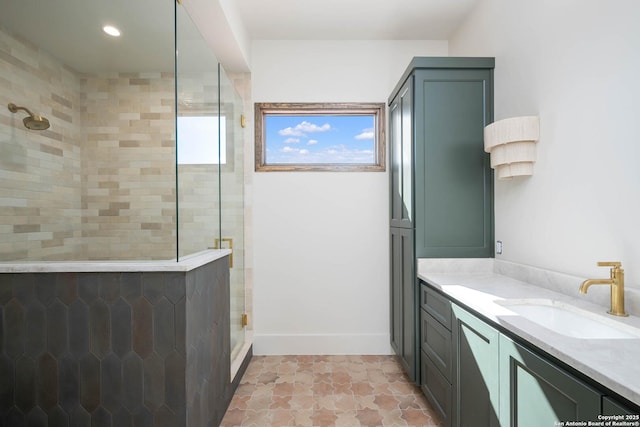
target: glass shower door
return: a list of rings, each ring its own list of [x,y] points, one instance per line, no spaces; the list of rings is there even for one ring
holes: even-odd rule
[[[231,358],[233,368],[234,362],[243,357],[242,349],[245,343],[245,326],[247,321],[245,308],[244,245],[244,141],[242,124],[243,108],[243,100],[234,88],[233,83],[221,67],[220,70],[220,115],[221,123],[220,128],[226,130],[226,164],[221,165],[221,185],[220,194],[222,210],[221,221],[222,247],[232,247],[233,252],[230,273],[230,292]]]
[[[213,248],[228,248],[233,250],[230,259],[230,354],[232,379],[246,353],[245,316],[244,208],[244,131],[241,125],[241,117],[243,113],[243,101],[229,78],[198,32],[194,30],[192,22],[182,7],[178,9],[177,21],[178,31],[182,36],[177,39],[178,59],[176,65],[177,132],[178,258],[183,259],[194,253]]]

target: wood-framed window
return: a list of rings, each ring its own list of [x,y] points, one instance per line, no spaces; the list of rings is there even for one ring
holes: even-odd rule
[[[385,171],[385,103],[255,103],[255,171]]]

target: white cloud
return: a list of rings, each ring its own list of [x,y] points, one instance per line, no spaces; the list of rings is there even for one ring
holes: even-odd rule
[[[324,125],[320,126],[318,126],[309,122],[305,121],[302,122],[295,127],[303,132],[313,133],[318,132],[323,132],[331,130],[331,127],[329,123],[325,123]]]
[[[354,164],[373,164],[375,161],[375,152],[371,149],[354,149],[344,145],[334,145],[325,149],[299,148],[289,145],[278,150],[269,157],[270,162],[286,164],[329,164],[333,163]]]
[[[314,145],[318,143],[319,141],[314,139],[310,139],[309,141],[308,139],[307,145]]]
[[[288,127],[279,131],[278,130],[279,135],[284,136],[292,136],[297,137],[306,136],[306,132],[307,133],[325,132],[331,130],[331,126],[328,122],[321,126],[305,121],[304,121],[293,127]]]
[[[280,136],[297,136],[295,137],[306,136],[302,132],[291,127],[286,127],[288,128],[283,129],[278,132]]]
[[[293,144],[301,142],[299,138],[295,138],[291,137],[293,138],[288,138],[282,142],[286,143],[284,144]]]
[[[366,128],[368,129],[363,129],[363,131],[359,134],[355,136],[355,139],[359,140],[374,139],[375,136],[373,128]]]

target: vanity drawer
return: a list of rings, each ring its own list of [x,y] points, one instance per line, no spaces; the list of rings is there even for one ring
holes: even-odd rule
[[[421,349],[431,360],[431,361],[450,383],[452,376],[452,333],[428,313],[424,310],[421,310]]]
[[[423,282],[421,282],[420,294],[421,308],[423,309],[432,316],[447,329],[450,331],[452,327],[452,317],[451,304],[449,300],[429,287]]]

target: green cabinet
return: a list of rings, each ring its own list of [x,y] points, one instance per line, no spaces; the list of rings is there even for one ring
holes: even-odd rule
[[[503,335],[500,339],[500,348],[501,416],[504,426],[527,427],[552,426],[559,421],[596,421],[601,411],[601,403],[602,393],[588,385],[549,361]]]
[[[415,183],[416,249],[417,257],[493,257],[493,177],[488,154],[484,152],[483,130],[492,120],[492,87],[493,65],[489,69],[420,69],[414,76],[415,116],[423,119],[416,127],[415,162]]]
[[[419,380],[418,297],[418,283],[414,274],[410,283],[402,278],[405,272],[415,268],[416,257],[493,257],[493,178],[488,155],[484,152],[483,128],[493,120],[493,58],[416,57],[412,61],[389,98],[389,142],[391,257],[391,344],[399,356],[410,378],[415,381]]]
[[[421,348],[420,355],[422,390],[446,426],[465,427],[528,427],[551,426],[563,421],[598,421],[598,414],[636,416],[640,410],[634,403],[623,403],[597,384],[592,384],[567,371],[542,353],[513,340],[509,333],[500,332],[491,322],[485,321],[424,282],[420,281]]]
[[[640,408],[637,408],[634,410],[624,405],[613,398],[608,396],[603,396],[602,401],[602,415],[634,415],[633,417],[629,417],[629,420],[632,420],[636,421],[640,420],[640,417],[637,418],[635,417],[640,415]]]
[[[420,292],[421,348],[420,370],[421,374],[421,387],[427,399],[438,414],[445,427],[450,427],[452,423],[452,416],[453,388],[451,382],[453,373],[452,336],[451,328],[452,324],[452,316],[451,303],[444,297],[425,285],[421,283]]]
[[[499,345],[500,335],[497,330],[460,307],[452,303],[454,316],[453,341],[454,363],[453,377],[454,401],[453,425],[464,427],[499,427],[499,384],[498,380],[499,364]]]
[[[421,386],[424,393],[446,427],[454,426],[477,427],[499,427],[499,385],[498,381],[499,345],[499,333],[495,329],[445,298],[446,297],[422,283],[421,286]]]
[[[390,197],[390,227],[414,228],[413,217],[414,212],[413,205],[413,86],[413,79],[411,75],[398,91],[389,107],[390,181],[391,192]]]
[[[390,226],[415,228],[416,257],[448,258],[493,257],[493,175],[488,154],[484,152],[483,130],[493,119],[493,58],[414,58],[390,98],[389,107],[390,182]]]
[[[418,330],[416,310],[417,291],[416,284],[415,263],[413,234],[411,229],[392,227],[390,235],[390,250],[391,254],[390,273],[391,278],[390,295],[390,326],[391,344],[406,372],[413,381],[417,381],[417,372],[418,356],[416,347]]]

